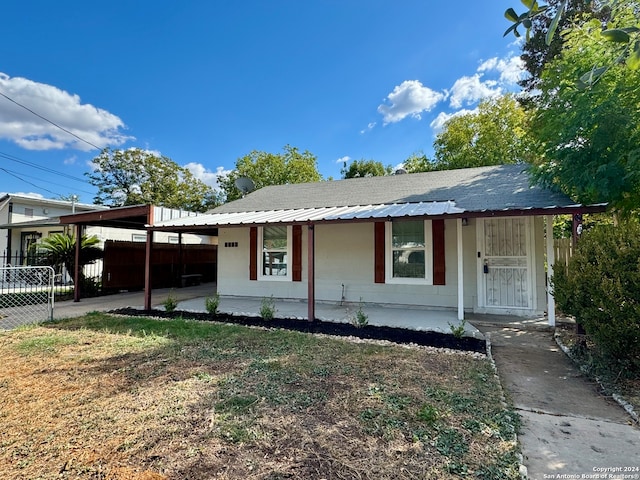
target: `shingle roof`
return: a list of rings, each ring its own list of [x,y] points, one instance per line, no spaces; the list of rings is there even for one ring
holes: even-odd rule
[[[575,206],[575,202],[565,195],[531,185],[525,165],[502,165],[494,166],[378,177],[370,177],[310,183],[268,186],[255,191],[236,201],[225,204],[207,213],[223,213],[367,205],[453,201],[456,207],[468,212],[511,210]]]

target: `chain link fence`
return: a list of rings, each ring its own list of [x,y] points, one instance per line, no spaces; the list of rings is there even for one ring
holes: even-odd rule
[[[0,330],[12,329],[18,326],[53,320],[55,271],[51,266],[24,266],[16,267],[6,266],[0,268]]]

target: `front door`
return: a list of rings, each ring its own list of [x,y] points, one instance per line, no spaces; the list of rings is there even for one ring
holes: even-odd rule
[[[479,221],[478,244],[479,274],[479,306],[488,309],[531,309],[533,301],[533,291],[531,269],[531,254],[532,250],[531,231],[531,217],[509,217],[507,218],[492,218]]]

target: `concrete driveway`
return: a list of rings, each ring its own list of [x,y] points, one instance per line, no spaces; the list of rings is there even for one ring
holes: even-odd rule
[[[570,478],[640,479],[640,430],[623,408],[612,399],[601,392],[597,384],[585,378],[557,345],[550,329],[524,328],[520,326],[492,324],[471,321],[491,340],[493,354],[503,386],[523,419],[523,425],[519,437],[529,478],[536,480]]]

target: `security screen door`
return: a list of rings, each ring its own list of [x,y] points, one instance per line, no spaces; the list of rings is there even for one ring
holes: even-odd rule
[[[483,232],[479,239],[479,257],[481,261],[482,280],[480,285],[482,290],[481,297],[484,301],[484,307],[491,308],[513,308],[526,309],[531,308],[532,297],[531,293],[530,256],[531,248],[529,230],[531,221],[529,217],[487,218],[481,223],[483,227]]]

